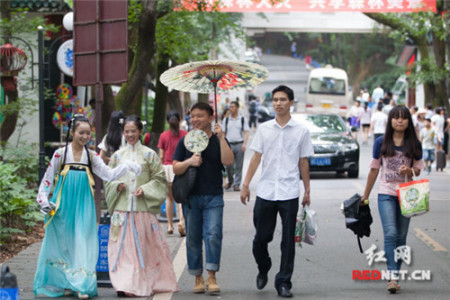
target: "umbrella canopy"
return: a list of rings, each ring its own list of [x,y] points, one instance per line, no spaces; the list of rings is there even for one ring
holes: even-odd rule
[[[363,252],[360,242],[360,238],[364,236],[369,237],[371,232],[370,227],[373,220],[371,214],[369,205],[360,206],[361,200],[361,196],[358,194],[356,194],[343,202],[346,228],[351,229],[357,236],[359,248],[361,253]]]
[[[269,72],[265,67],[258,64],[238,61],[213,60],[209,61],[201,61],[188,63],[174,67],[166,71],[161,75],[160,80],[163,84],[170,88],[180,91],[187,92],[208,93],[228,91],[240,88],[252,88],[266,79]]]

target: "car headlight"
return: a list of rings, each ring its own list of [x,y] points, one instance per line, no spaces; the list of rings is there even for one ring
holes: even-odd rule
[[[346,144],[342,145],[342,151],[346,152],[351,151],[357,150],[358,149],[358,145],[355,143],[349,143],[351,144]]]

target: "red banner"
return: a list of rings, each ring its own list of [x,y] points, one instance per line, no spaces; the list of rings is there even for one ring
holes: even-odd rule
[[[208,8],[213,10],[216,9],[222,12],[303,12],[311,11],[314,12],[342,12],[391,13],[417,12],[420,11],[431,11],[436,12],[436,0],[282,0],[278,1],[266,0],[208,0],[209,5]],[[182,1],[184,9],[189,9],[189,7],[195,7],[192,0]]]

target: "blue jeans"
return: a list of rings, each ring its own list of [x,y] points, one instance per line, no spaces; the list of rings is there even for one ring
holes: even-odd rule
[[[384,194],[378,194],[378,208],[382,224],[384,236],[384,249],[387,262],[387,267],[388,271],[399,271],[402,263],[402,259],[400,259],[396,262],[394,258],[395,248],[406,245],[406,239],[408,231],[410,219],[403,216],[401,213],[398,197]]]
[[[433,149],[423,149],[423,160],[426,161],[431,161],[429,162],[433,163],[435,159],[435,150]]]
[[[187,257],[188,265],[188,272],[192,275],[196,276],[203,273],[203,258],[202,245],[204,240],[206,259],[206,270],[211,271],[218,271],[220,266],[221,248],[222,250],[223,208],[224,206],[223,195],[194,195],[189,197],[189,204],[183,204],[183,212],[185,217]]]

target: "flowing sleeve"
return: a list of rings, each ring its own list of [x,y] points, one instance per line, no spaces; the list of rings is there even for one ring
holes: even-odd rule
[[[160,206],[165,201],[167,193],[167,183],[164,170],[160,159],[154,151],[145,153],[145,163],[148,164],[150,174],[150,179],[146,184],[141,185],[146,201],[151,202],[158,202]]]
[[[111,216],[117,203],[119,199],[120,193],[116,191],[118,186],[121,182],[117,180],[112,180],[114,181],[109,181],[104,183],[105,191],[105,197],[108,208],[109,214],[110,212]],[[115,168],[119,163],[118,156],[116,152],[111,158],[111,159],[108,166],[115,169]]]
[[[59,169],[61,163],[63,148],[60,148],[54,152],[53,156],[43,177],[38,190],[37,203],[42,207],[46,207],[48,204],[48,198],[51,190],[52,190],[55,177]]]
[[[134,163],[130,162],[120,164],[113,168],[108,167],[100,157],[98,153],[94,153],[92,162],[93,172],[104,181],[113,181],[121,177],[126,174],[127,170],[132,166],[127,164],[132,164]]]

